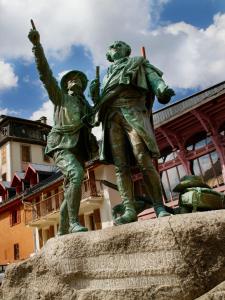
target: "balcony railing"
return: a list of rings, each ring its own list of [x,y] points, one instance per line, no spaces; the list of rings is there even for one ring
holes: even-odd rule
[[[103,191],[102,186],[100,182],[101,181],[94,181],[89,179],[85,179],[83,182],[82,187],[82,200],[91,197],[99,197],[103,195]]]
[[[6,269],[7,265],[0,265],[0,273],[4,273]]]
[[[51,196],[44,199],[44,195],[42,193],[42,199],[38,202],[31,204],[30,204],[26,202],[25,205],[25,223],[28,224],[32,222],[36,221],[44,217],[50,216],[50,214],[52,215],[57,212],[59,212],[60,205],[62,204],[64,196],[64,192],[63,190]],[[82,196],[81,200],[84,200],[91,197],[101,197],[103,193],[102,188],[100,182],[94,182],[88,179],[83,181],[82,188]]]

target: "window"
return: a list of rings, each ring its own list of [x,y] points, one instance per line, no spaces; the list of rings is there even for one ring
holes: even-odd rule
[[[44,200],[45,198],[44,202],[45,200],[46,213],[51,212],[53,210],[52,201],[51,192],[46,192],[48,193],[44,194]]]
[[[12,211],[10,215],[10,225],[13,226],[20,223],[21,222],[21,218],[20,211],[18,208],[16,211],[16,209]]]
[[[6,173],[3,173],[2,176],[2,181],[6,181],[7,177]]]
[[[47,162],[48,164],[50,161],[49,155],[48,157],[45,153],[45,147],[42,148],[43,161]]]
[[[222,172],[221,167],[220,161],[218,155],[216,151],[213,151],[213,152],[206,154],[195,159],[191,161],[191,170],[192,174],[196,175],[201,176],[205,183],[207,183],[211,188],[216,187],[222,184],[223,184]]]
[[[54,230],[54,226],[52,225],[50,226],[49,226],[47,239],[49,239],[55,236]]]
[[[55,206],[56,210],[58,210],[60,206],[59,191],[57,187],[54,191],[55,202]]]
[[[22,156],[21,158],[23,162],[30,162],[31,160],[30,150],[30,146],[22,145],[21,146],[21,156]]]
[[[89,215],[90,229],[91,230],[95,230],[94,216],[93,212],[92,214]]]
[[[6,162],[6,146],[2,146],[1,153],[1,160],[2,164],[5,164]]]
[[[158,160],[158,163],[163,163],[176,159],[177,155],[176,151],[173,151],[171,147],[167,147],[169,148],[164,149],[161,154],[161,156]]]
[[[39,245],[41,249],[43,245],[43,238],[42,229],[38,229],[39,241]]]
[[[41,215],[40,199],[40,198],[41,197],[36,197],[35,201],[36,203],[36,212],[35,210],[34,215],[35,219],[40,217]]]
[[[192,150],[196,150],[204,147],[208,145],[212,142],[211,139],[211,137],[207,136],[207,133],[205,132],[200,132],[191,137],[187,143],[187,150],[192,151]]]
[[[100,211],[101,210],[98,209],[94,210],[93,214],[94,216],[95,229],[97,229],[97,230],[102,228],[101,223],[101,218]]]
[[[173,192],[173,190],[178,183],[179,183],[181,178],[186,174],[183,166],[181,165],[179,165],[164,171],[160,174],[161,176],[162,188],[164,197],[166,202],[172,201],[173,199],[176,195],[177,194]]]
[[[19,258],[19,244],[17,243],[15,244],[14,245],[14,260],[18,260]]]

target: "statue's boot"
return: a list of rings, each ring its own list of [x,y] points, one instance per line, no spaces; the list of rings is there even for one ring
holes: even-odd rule
[[[154,205],[154,208],[156,215],[158,218],[163,217],[170,216],[171,214],[165,210],[165,208],[163,204],[158,204],[160,205]]]
[[[60,216],[59,227],[58,231],[57,236],[61,236],[69,233],[69,222],[68,211],[67,202],[65,198],[60,207]]]
[[[114,224],[116,225],[120,225],[129,223],[137,221],[137,213],[135,209],[134,205],[131,201],[127,200],[125,200],[123,201],[123,205],[125,209],[125,210],[122,216],[118,217],[114,220]]]
[[[145,185],[146,190],[149,197],[150,198],[157,217],[163,217],[170,216],[171,214],[165,210],[165,209],[162,198],[161,184],[160,181],[159,176],[152,164],[150,167],[146,169],[143,170],[143,174]]]
[[[78,220],[78,216],[79,212],[81,197],[81,187],[76,185],[77,184],[70,183],[68,187],[66,189],[66,195],[68,208],[69,224],[69,232],[71,233],[88,231],[88,229],[80,224]]]
[[[80,232],[84,232],[88,231],[88,228],[87,228],[83,226],[75,219],[76,220],[73,220],[70,224],[69,232],[72,233]]]

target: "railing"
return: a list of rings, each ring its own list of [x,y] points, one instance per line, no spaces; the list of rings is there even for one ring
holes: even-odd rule
[[[61,204],[62,204],[64,196],[64,192],[63,190],[59,192],[46,198],[43,198],[43,193],[42,195],[42,199],[38,202],[32,204],[30,203],[24,203],[25,207],[25,223],[28,224],[48,215],[55,212],[58,212]],[[88,179],[83,181],[82,188],[82,196],[81,200],[85,199],[89,197],[101,197],[103,192],[102,193],[102,188],[100,182],[92,182],[92,181]]]
[[[85,199],[89,197],[98,197],[103,195],[103,189],[101,184],[100,181],[93,181],[89,179],[85,179],[83,182],[82,187],[82,195],[81,199]]]
[[[42,193],[42,199],[38,202],[32,204],[30,203],[24,203],[25,213],[25,223],[28,224],[33,221],[35,221],[41,218],[46,216],[51,213],[58,212],[61,204],[62,204],[64,195],[63,191],[59,191],[61,192],[55,193],[56,194],[49,196],[51,197],[44,198],[44,196]]]
[[[7,266],[8,265],[0,265],[0,273],[4,273]]]

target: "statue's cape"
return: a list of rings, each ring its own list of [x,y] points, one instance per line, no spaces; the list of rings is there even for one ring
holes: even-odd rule
[[[133,57],[131,58],[125,58],[115,63],[109,67],[107,74],[103,80],[102,91],[102,97],[104,98],[105,95],[116,86],[121,85],[127,85],[131,84],[145,90],[149,90],[149,85],[148,81],[146,77],[146,67],[154,71],[162,78],[163,72],[154,66],[149,63],[144,57]]]

